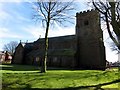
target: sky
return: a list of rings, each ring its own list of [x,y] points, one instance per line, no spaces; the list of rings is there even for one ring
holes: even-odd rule
[[[34,18],[33,20],[34,11],[34,7],[33,3],[30,2],[32,0],[29,0],[29,3],[27,0],[11,0],[7,1],[3,0],[0,0],[0,51],[4,50],[3,49],[3,46],[11,41],[17,41],[19,44],[20,40],[25,43],[28,39],[28,42],[32,42],[37,40],[39,37],[44,38],[45,31],[40,22],[37,22]],[[70,35],[75,34],[75,24],[70,25],[67,27],[61,27],[57,24],[55,24],[55,28],[49,31],[49,37],[59,36]],[[105,42],[106,50],[106,59],[111,62],[114,62],[118,60],[118,54],[117,56],[116,52],[112,52],[109,46],[108,42]],[[90,7],[84,2],[83,2],[84,0],[80,1],[82,2],[77,2],[78,7],[76,12],[74,13],[74,17],[75,16],[77,12],[78,12],[90,9]],[[104,35],[104,41],[108,39],[108,35],[106,31],[103,31]],[[76,20],[72,21],[75,22],[75,21]]]

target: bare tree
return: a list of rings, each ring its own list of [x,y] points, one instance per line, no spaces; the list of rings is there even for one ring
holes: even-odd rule
[[[36,2],[37,10],[37,15],[34,15],[34,17],[41,20],[44,27],[45,27],[45,32],[46,30],[45,35],[45,44],[44,42],[45,49],[44,49],[45,51],[44,56],[44,60],[42,60],[41,70],[42,74],[44,72],[45,74],[46,70],[46,63],[48,51],[48,33],[50,26],[54,24],[55,23],[63,24],[64,26],[63,22],[64,24],[64,21],[68,21],[68,22],[72,21],[69,19],[71,19],[70,14],[71,16],[71,11],[72,11],[74,10],[73,5],[73,1],[71,2],[64,2],[56,0],[45,0],[47,1],[42,0],[38,0],[37,4]]]
[[[118,0],[92,0],[92,3],[95,9],[96,9],[103,15],[101,15],[103,20],[106,22],[106,25],[108,33],[110,37],[114,43],[115,44],[112,44],[116,46],[118,51],[120,50],[120,1]]]
[[[17,41],[12,41],[8,43],[3,46],[3,50],[6,51],[8,51],[12,56],[15,51],[16,46],[17,48],[18,42]]]

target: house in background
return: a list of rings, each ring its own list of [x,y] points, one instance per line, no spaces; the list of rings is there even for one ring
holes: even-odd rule
[[[11,63],[12,57],[12,56],[9,52],[5,51],[0,51],[0,63],[7,63],[7,62]]]
[[[5,52],[4,51],[0,51],[0,63],[2,63],[5,59]]]
[[[92,11],[87,11],[81,12],[76,14],[76,28],[75,26],[76,33],[75,35],[71,35],[56,37],[52,37],[48,39],[49,41],[48,53],[47,66],[56,67],[78,68],[87,69],[97,69],[104,70],[106,67],[106,62],[105,49],[103,41],[103,33],[101,29],[100,22],[100,17],[99,13],[95,10],[90,10]],[[41,64],[41,60],[45,59],[44,58],[44,47],[45,39],[43,38],[39,38],[39,39],[31,43],[24,43],[20,42],[15,51],[13,61],[14,64],[28,64],[32,65],[37,64]]]

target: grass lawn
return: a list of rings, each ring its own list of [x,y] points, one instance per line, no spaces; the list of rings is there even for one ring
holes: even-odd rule
[[[14,90],[12,89],[19,90],[28,90],[32,89],[36,90],[51,89],[51,90],[56,89],[80,90],[99,90],[96,88],[101,88],[107,90],[113,90],[109,88],[116,88],[114,90],[118,90],[120,83],[119,85],[120,81],[119,75],[120,76],[117,68],[115,68],[108,70],[104,71],[94,70],[48,70],[47,73],[40,73],[38,67],[23,65],[0,65],[1,68],[2,66],[2,70],[0,70],[0,73],[2,73],[2,90]],[[110,89],[107,89],[108,88]]]

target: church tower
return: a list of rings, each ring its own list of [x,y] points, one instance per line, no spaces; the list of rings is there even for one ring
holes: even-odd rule
[[[100,16],[99,12],[98,12],[95,10],[90,10],[92,11],[87,11],[81,12],[76,14],[76,30],[77,46],[77,63],[79,68],[92,69],[100,69],[104,70],[105,68],[106,62],[105,53],[105,49],[103,41],[103,35],[102,31],[100,27]]]

